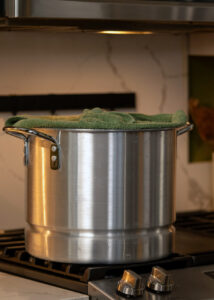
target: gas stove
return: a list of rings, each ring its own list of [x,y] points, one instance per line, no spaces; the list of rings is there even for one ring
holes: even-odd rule
[[[6,272],[34,280],[46,283],[85,294],[87,294],[93,299],[124,299],[124,293],[123,295],[116,292],[118,284],[125,270],[134,274],[140,274],[144,288],[148,281],[149,275],[153,267],[157,266],[172,277],[174,282],[174,287],[171,293],[157,293],[148,289],[145,290],[142,296],[135,299],[150,299],[154,300],[177,299],[214,299],[214,212],[210,212],[198,211],[199,212],[183,213],[177,214],[175,243],[175,252],[167,258],[155,261],[134,264],[112,265],[88,265],[53,262],[36,258],[27,253],[25,249],[24,233],[24,229],[0,231],[0,270]]]

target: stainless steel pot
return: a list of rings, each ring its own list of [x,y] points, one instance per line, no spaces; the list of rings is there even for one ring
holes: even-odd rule
[[[25,145],[25,163],[27,167],[27,202],[26,245],[27,251],[34,256],[54,261],[78,263],[124,263],[145,261],[158,259],[167,256],[172,252],[174,227],[172,225],[175,219],[174,206],[176,147],[177,136],[190,130],[193,126],[188,123],[184,128],[176,129],[146,130],[90,130],[68,129],[26,129],[5,127],[4,130],[9,134],[24,139]]]

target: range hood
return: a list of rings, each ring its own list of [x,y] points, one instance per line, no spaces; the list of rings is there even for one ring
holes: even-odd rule
[[[146,1],[142,0],[47,0],[1,0],[0,9],[1,18],[0,19],[0,30],[34,29],[73,30],[71,31],[80,30],[103,32],[112,32],[147,33],[165,31],[171,31],[175,32],[186,31],[214,31],[214,1],[180,0],[175,1],[167,0]]]

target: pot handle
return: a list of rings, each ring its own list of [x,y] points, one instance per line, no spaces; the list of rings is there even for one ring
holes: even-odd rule
[[[27,166],[29,162],[29,137],[32,135],[49,141],[53,143],[51,145],[50,156],[50,163],[51,169],[55,170],[60,168],[61,162],[60,155],[61,157],[61,147],[59,141],[53,137],[44,133],[38,131],[34,129],[21,128],[9,127],[4,127],[3,130],[6,133],[12,136],[14,136],[23,140],[24,140],[24,164]]]
[[[189,131],[193,130],[194,126],[194,125],[188,122],[187,121],[185,126],[180,128],[181,129],[176,130],[178,131],[176,132],[177,136],[181,135]]]

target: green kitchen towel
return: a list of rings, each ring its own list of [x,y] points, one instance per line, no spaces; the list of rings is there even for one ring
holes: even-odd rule
[[[92,109],[85,109],[82,114],[77,115],[63,116],[18,116],[9,118],[6,122],[4,126],[10,126],[20,128],[64,128],[87,129],[116,129],[129,130],[142,129],[169,128],[174,128],[183,126],[187,121],[187,117],[183,111],[178,111],[174,114],[166,114],[148,115],[137,113],[125,113],[114,111],[107,111],[100,108],[94,108]]]

